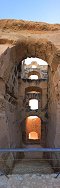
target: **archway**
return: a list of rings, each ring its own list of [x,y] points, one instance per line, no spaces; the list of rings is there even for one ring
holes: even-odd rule
[[[36,140],[40,142],[40,139],[41,139],[41,119],[38,116],[30,116],[26,118],[26,141],[28,142],[28,141],[30,142],[31,141],[31,143],[34,143],[34,139],[36,141]],[[31,141],[31,140],[33,140]],[[33,142],[32,141],[33,141]]]
[[[34,71],[29,72],[28,77],[29,79],[39,79],[40,77],[40,76],[39,72],[38,72],[34,70]],[[34,78],[34,76],[35,76],[35,77]],[[31,77],[32,77],[33,78],[31,78]]]
[[[15,46],[10,49],[7,50],[7,54],[8,56],[8,52],[12,58],[11,60],[11,66],[9,66],[10,63],[8,63],[9,68],[8,67],[8,72],[6,68],[5,69],[2,75],[0,75],[4,77],[2,78],[5,79],[6,85],[6,90],[7,88],[6,92],[12,95],[12,97],[14,97],[14,104],[15,102],[15,101],[17,98],[18,93],[17,92],[18,91],[17,89],[15,94],[15,91],[13,91],[13,88],[11,80],[13,76],[14,72],[15,72],[15,76],[16,78],[17,76],[16,72],[17,74],[17,66],[19,63],[17,61],[20,61],[20,60],[18,60],[18,56],[19,58],[20,59],[21,57],[20,56],[21,54],[18,54],[19,51],[22,50],[23,50],[24,54],[25,52],[24,46],[23,49],[21,48],[21,44],[16,44]],[[46,59],[46,55],[47,56],[50,58],[50,57],[47,52],[48,51],[43,52],[43,49],[41,53],[39,50],[39,57],[41,57],[41,54],[43,59]],[[50,79],[52,78],[51,75],[52,75],[51,68],[49,70],[50,73],[48,74],[50,74],[49,81],[50,82],[52,81]],[[43,47],[42,48],[46,45],[48,44],[44,43],[43,42]],[[50,129],[49,131],[48,131],[51,136],[50,131],[52,130],[48,127],[48,129]],[[50,60],[49,58],[48,61],[49,66],[50,64]],[[54,101],[54,96],[52,96],[52,100]],[[52,138],[52,144],[54,142],[53,138],[55,137]],[[15,56],[14,58],[14,53],[16,53],[16,58]],[[10,72],[10,71],[13,66],[12,72]],[[12,63],[15,61],[15,65]],[[15,78],[14,78],[13,82],[15,82]],[[16,86],[18,87],[18,81]],[[45,58],[43,56],[46,54]],[[23,60],[23,54],[22,57],[22,59],[21,60]],[[51,117],[52,115],[54,113],[51,113]],[[3,59],[4,57],[4,55],[3,53]],[[5,59],[4,59],[4,63],[5,63]],[[12,100],[12,98],[10,99],[8,100]],[[15,69],[14,71],[14,66],[15,68]],[[24,45],[25,47],[25,42]],[[53,49],[52,52],[53,54]],[[54,86],[53,89],[54,91]],[[12,92],[11,90],[12,87]],[[11,55],[12,53],[12,57]],[[32,45],[33,47],[33,44]],[[13,62],[12,60],[13,59]],[[16,65],[16,68],[15,66]],[[54,104],[55,106],[55,103]],[[15,60],[14,59],[15,58]]]
[[[28,57],[38,57],[48,62],[49,68],[48,93],[48,122],[47,135],[46,146],[49,147],[60,147],[60,144],[57,138],[59,137],[60,139],[59,128],[59,124],[60,120],[59,113],[60,104],[60,100],[59,87],[60,89],[59,83],[60,77],[59,73],[60,61],[60,54],[59,47],[56,43],[54,35],[51,39],[50,31],[54,30],[49,28],[51,28],[50,26],[46,26],[46,30],[42,35],[42,28],[45,28],[44,24],[40,25],[40,31],[38,37],[36,37],[38,32],[38,30],[33,30],[31,35],[31,29],[25,36],[24,32],[22,38],[20,34],[17,38],[16,40],[15,35],[15,33],[13,39],[10,40],[10,38],[8,32],[7,33],[5,40],[4,37],[0,41],[1,45],[0,46],[3,45],[4,47],[4,51],[2,47],[0,60],[1,64],[0,65],[0,84],[1,92],[0,90],[1,98],[0,96],[1,102],[1,107],[3,103],[3,108],[0,108],[1,112],[1,120],[0,122],[3,127],[0,132],[1,132],[0,142],[1,146],[2,147],[6,147],[6,144],[9,147],[13,147],[15,144],[15,147],[19,147],[21,143],[20,140],[21,135],[20,134],[19,130],[20,126],[21,113],[18,114],[18,88],[18,68],[22,61],[23,60]],[[12,135],[12,131],[14,133],[15,131],[14,138]],[[3,133],[4,135],[4,143],[3,140]],[[27,26],[25,25],[26,30],[27,30]],[[55,30],[56,32],[56,28],[54,26]],[[22,113],[23,111],[23,106],[22,108]],[[18,139],[17,141],[17,137],[18,135]],[[48,33],[47,30],[47,28],[48,29]],[[2,35],[3,37],[3,32]],[[4,129],[4,134],[3,132]]]

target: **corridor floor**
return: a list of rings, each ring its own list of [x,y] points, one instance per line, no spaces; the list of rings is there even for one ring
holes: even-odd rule
[[[14,174],[18,174],[33,173],[37,173],[41,174],[42,173],[46,174],[47,173],[48,174],[53,173],[53,170],[51,166],[48,162],[48,161],[43,159],[43,152],[37,152],[39,151],[35,152],[24,152],[24,158],[20,160],[17,160],[15,163],[12,173]],[[39,145],[35,144],[31,145],[28,144],[23,146],[26,148],[35,148],[38,147],[36,148],[42,147],[38,144]]]
[[[46,160],[43,160],[42,156],[42,152],[39,159],[39,156],[36,154],[37,155],[33,155],[33,154],[28,152],[28,156],[26,152],[25,154],[25,158],[18,161],[19,160],[16,160],[13,170],[12,169],[12,174],[8,175],[8,179],[7,177],[3,175],[4,176],[0,176],[0,188],[38,188],[36,187],[41,188],[60,188],[60,173],[57,178],[57,174],[54,174],[53,170],[50,165]],[[38,156],[38,158],[33,158],[34,156],[36,157]]]
[[[15,174],[24,174],[29,173],[27,174],[32,173],[36,173],[43,174],[41,173],[45,174],[49,174],[53,173],[53,170],[50,165],[47,161],[43,160],[39,159],[41,160],[37,159],[31,159],[33,160],[29,159],[26,159],[28,160],[24,159],[20,161],[15,163],[12,173]]]

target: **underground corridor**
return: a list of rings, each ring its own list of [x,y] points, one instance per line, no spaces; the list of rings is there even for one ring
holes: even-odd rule
[[[38,152],[38,148],[60,148],[60,131],[59,127],[60,121],[60,94],[59,90],[60,82],[60,59],[59,52],[56,46],[53,41],[51,42],[49,37],[50,35],[50,30],[48,30],[49,36],[45,33],[45,39],[42,35],[42,38],[38,33],[38,38],[36,30],[34,35],[33,30],[26,33],[28,34],[22,32],[22,35],[16,36],[14,35],[14,39],[9,37],[9,31],[8,34],[8,40],[6,39],[3,43],[3,38],[0,42],[2,43],[0,45],[1,49],[0,54],[1,52],[0,59],[0,89],[1,87],[0,94],[0,148],[28,148],[26,149],[32,148],[32,152],[16,152],[0,153],[0,168],[6,170],[4,171],[15,173],[32,172],[36,171],[38,173],[52,173],[54,169],[54,171],[59,171],[60,161],[60,152]],[[33,148],[37,148],[37,151],[33,152]],[[13,28],[14,33],[16,32]],[[36,28],[37,30],[37,25]]]

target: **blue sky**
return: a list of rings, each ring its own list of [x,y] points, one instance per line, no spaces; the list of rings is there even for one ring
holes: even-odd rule
[[[27,20],[38,21],[42,22],[55,23],[60,23],[60,0],[0,0],[0,19],[6,19],[4,18],[13,19],[22,19]]]

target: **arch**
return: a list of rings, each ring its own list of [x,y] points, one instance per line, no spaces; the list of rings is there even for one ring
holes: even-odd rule
[[[38,80],[39,79],[38,76],[39,75],[31,74],[29,77],[30,80]]]
[[[42,89],[39,87],[35,86],[32,86],[25,88],[25,93],[33,91],[42,93]]]
[[[38,139],[41,139],[41,119],[37,116],[28,116],[26,119],[26,139],[29,139],[29,135],[32,131],[33,133],[31,134],[37,133],[36,136]],[[31,136],[31,135],[30,134],[30,136]]]
[[[28,78],[32,75],[37,75],[39,80],[40,76],[40,73],[37,71],[32,71],[28,73]]]
[[[48,64],[50,67],[52,62],[52,61],[54,57],[54,55],[56,52],[55,46],[49,41],[46,39],[41,39],[41,37],[38,41],[38,39],[31,40],[31,38],[29,39],[27,35],[27,38],[21,38],[21,40],[18,40],[14,43],[16,44],[8,44],[8,48],[3,52],[5,53],[1,54],[1,62],[3,58],[3,66],[1,66],[0,73],[1,77],[5,80],[5,83],[9,80],[11,72],[12,68],[13,70],[14,65],[15,65],[22,62],[22,61],[28,57],[36,57],[41,59],[49,63]],[[8,59],[8,61],[5,60]],[[6,52],[6,56],[5,54]],[[4,66],[4,70],[3,68]]]

